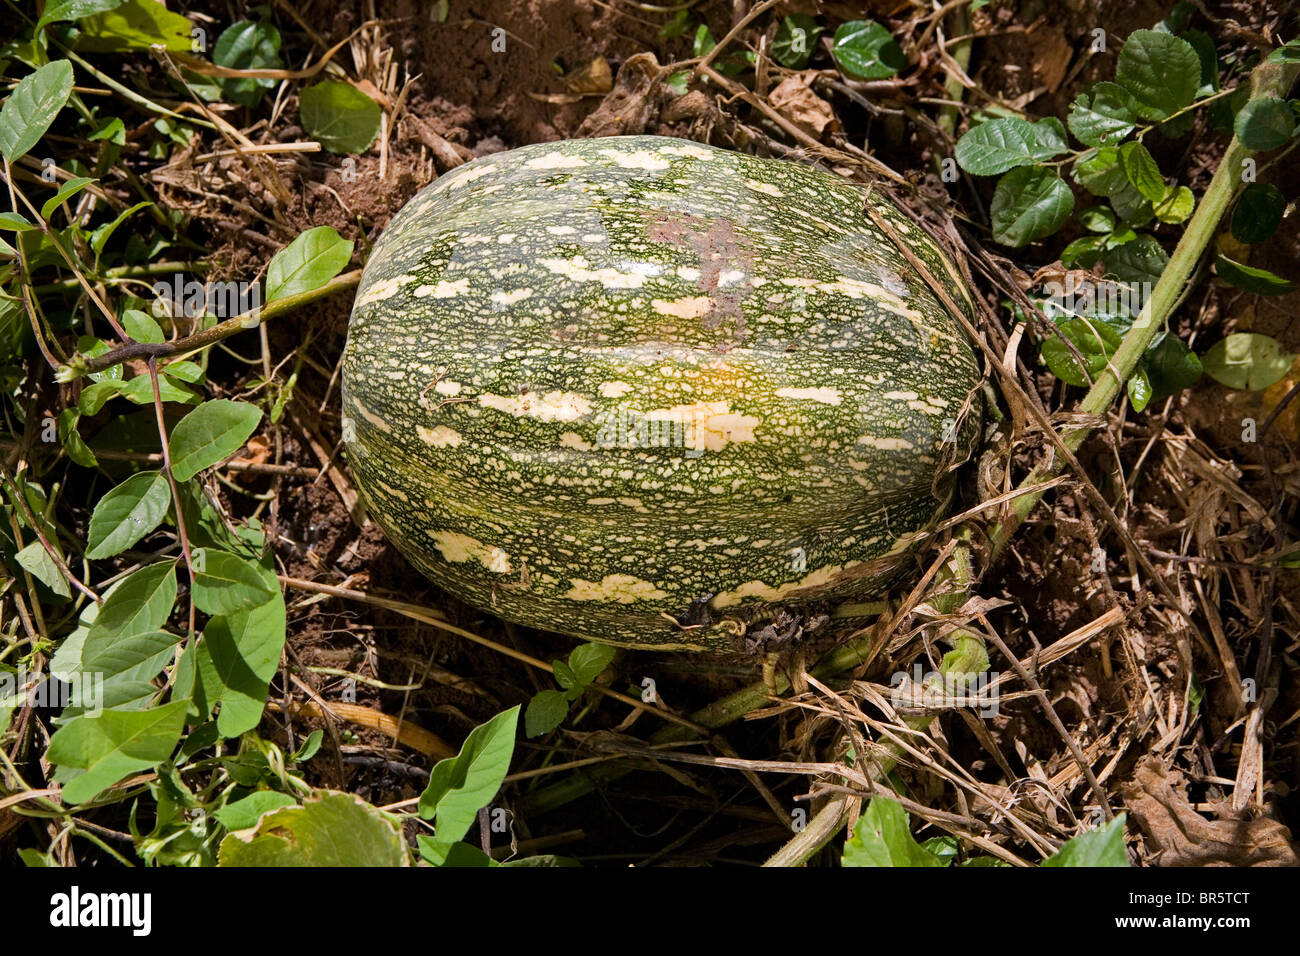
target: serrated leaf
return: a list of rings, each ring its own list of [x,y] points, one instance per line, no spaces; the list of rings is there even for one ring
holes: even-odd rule
[[[961,168],[975,175],[997,175],[1011,169],[1050,159],[1067,151],[1067,145],[1058,123],[1043,121],[1032,124],[1024,120],[1009,117],[987,121],[971,129],[958,140],[954,156]]]
[[[131,547],[155,529],[166,515],[171,502],[169,485],[165,475],[158,471],[145,471],[132,476],[105,494],[93,511],[89,525],[86,556],[94,561],[113,556]]]
[[[517,706],[498,715],[472,731],[456,757],[440,760],[431,773],[429,783],[419,801],[420,817],[435,820],[435,842],[444,855],[452,844],[462,839],[475,819],[479,810],[489,805],[504,780],[513,753],[519,710]]]
[[[570,705],[569,697],[563,692],[547,688],[530,698],[525,714],[525,735],[530,738],[538,737],[554,730],[560,726],[568,713]]]
[[[29,152],[47,131],[69,98],[73,84],[73,68],[67,60],[55,60],[22,78],[0,108],[0,153],[11,165]]]
[[[1271,336],[1254,333],[1233,333],[1215,344],[1204,354],[1202,362],[1205,373],[1227,387],[1242,390],[1257,391],[1267,388],[1286,376],[1296,356],[1284,351],[1276,339]]]
[[[81,803],[91,799],[103,790],[133,772],[152,768],[170,756],[180,738],[188,705],[188,701],[178,701],[159,707],[142,711],[108,709],[98,716],[80,716],[62,727],[52,736],[46,756],[57,767],[84,771],[65,783],[61,791],[64,803]]]
[[[1132,132],[1136,124],[1136,104],[1131,94],[1123,87],[1115,83],[1103,81],[1093,84],[1076,98],[1067,120],[1071,133],[1082,142],[1093,147],[1117,142]]]
[[[1162,222],[1176,224],[1186,221],[1193,214],[1195,207],[1195,197],[1187,186],[1179,186],[1169,190],[1168,194],[1160,201],[1153,204],[1153,211],[1157,219]]]
[[[207,401],[187,414],[177,425],[169,441],[173,474],[177,481],[185,481],[204,469],[225,459],[241,448],[258,427],[263,413],[257,407],[246,403],[223,399]]]
[[[1089,386],[1123,342],[1118,332],[1102,321],[1092,321],[1082,318],[1072,318],[1057,324],[1061,333],[1074,345],[1086,365],[1082,368],[1068,346],[1055,336],[1045,339],[1041,346],[1040,355],[1051,371],[1060,379],[1070,385]]]
[[[1239,242],[1253,244],[1261,242],[1273,235],[1281,221],[1286,204],[1283,194],[1275,185],[1252,182],[1244,188],[1234,208],[1230,222],[1232,236]]]
[[[1138,29],[1129,36],[1119,56],[1116,71],[1116,81],[1131,93],[1139,116],[1149,120],[1162,120],[1190,105],[1194,100],[1201,85],[1201,64],[1195,49],[1184,40],[1165,32]]]
[[[1067,867],[1129,867],[1129,863],[1124,842],[1125,814],[1121,814],[1104,825],[1085,832],[1069,840],[1051,857],[1043,861],[1041,866],[1050,868]]]
[[[594,643],[585,643],[576,648],[569,654],[569,662],[577,684],[584,687],[592,682],[614,659],[616,652],[615,648],[609,645]]]
[[[378,104],[350,84],[328,80],[302,90],[300,98],[300,116],[306,133],[331,152],[338,154],[363,153],[379,134],[382,112]]]
[[[1121,165],[1129,182],[1147,199],[1153,203],[1164,199],[1167,191],[1166,184],[1154,159],[1142,143],[1136,141],[1123,144],[1119,151]]]
[[[859,80],[877,80],[892,77],[906,66],[906,60],[900,47],[888,29],[876,21],[864,20],[855,20],[843,23],[835,31],[832,44],[832,56],[839,67],[848,77]]]
[[[1248,101],[1237,114],[1234,123],[1234,130],[1237,137],[1246,148],[1255,151],[1271,150],[1285,144],[1295,132],[1295,117],[1287,102],[1272,96]]]
[[[1019,167],[1005,174],[997,183],[990,212],[993,238],[1002,244],[1019,247],[1056,232],[1069,217],[1074,205],[1073,195],[1068,186],[1055,171],[1041,167]]]
[[[353,242],[342,239],[334,229],[328,226],[319,226],[304,231],[273,257],[267,269],[266,286],[268,302],[316,289],[333,279],[349,262],[353,247]]]
[[[1151,401],[1161,401],[1195,384],[1202,374],[1202,364],[1198,356],[1193,352],[1175,335],[1166,333],[1144,355],[1142,361],[1147,370],[1147,376],[1152,388]]]

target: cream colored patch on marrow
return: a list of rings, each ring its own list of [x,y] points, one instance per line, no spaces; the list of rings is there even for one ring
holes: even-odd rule
[[[451,189],[458,189],[484,176],[489,175],[496,171],[492,165],[484,165],[477,168],[467,168],[464,172],[447,174],[440,178],[433,188],[432,194]]]
[[[563,169],[584,167],[588,165],[586,161],[576,156],[567,155],[561,152],[555,151],[527,161],[524,165],[528,168],[535,169]]]
[[[600,154],[622,168],[647,170],[648,171],[660,171],[670,168],[670,163],[647,150],[628,151],[613,149],[601,149]]]
[[[611,574],[603,577],[599,583],[577,578],[571,579],[569,591],[562,597],[567,600],[582,601],[610,601],[621,604],[629,604],[638,601],[665,599],[669,595],[650,582],[627,574]]]
[[[417,298],[431,297],[437,299],[453,298],[459,295],[468,293],[470,282],[468,278],[453,281],[441,280],[435,285],[425,284],[417,287],[413,293]]]
[[[530,417],[545,422],[569,422],[577,420],[591,411],[591,402],[584,395],[556,390],[543,394],[531,392],[523,395],[505,396],[488,393],[479,396],[479,405],[519,417]]]
[[[722,451],[728,444],[756,441],[754,430],[760,422],[759,418],[731,411],[729,401],[704,402],[648,411],[646,415],[647,420],[676,423],[682,426],[684,444],[687,449],[698,451]]]
[[[881,438],[865,435],[857,438],[856,443],[882,450],[889,451],[912,450],[915,446],[905,438]]]
[[[419,425],[416,432],[424,442],[435,447],[455,447],[460,445],[463,439],[460,433],[445,425],[440,425],[431,429],[425,426]]]
[[[779,188],[771,184],[747,178],[743,181],[745,186],[750,189],[773,197],[781,197],[784,195]]]
[[[590,443],[586,441],[578,434],[574,432],[565,432],[560,435],[559,441],[562,446],[571,448],[582,451],[590,451],[594,446]]]
[[[781,388],[776,390],[775,394],[780,397],[798,400],[811,400],[834,406],[841,405],[842,395],[839,389],[831,387],[809,387],[807,388]]]
[[[651,304],[654,309],[661,314],[683,319],[692,319],[708,314],[712,307],[712,299],[708,296],[697,296],[674,300],[668,300],[654,299]]]
[[[771,602],[780,601],[793,592],[805,589],[822,587],[831,583],[843,572],[861,562],[850,561],[842,565],[833,565],[819,568],[799,580],[774,587],[759,580],[748,581],[734,590],[720,593],[713,598],[709,605],[715,609],[721,609],[734,606],[750,598],[756,598],[762,601]]]
[[[459,395],[463,388],[462,383],[448,379],[442,379],[437,382],[434,387],[436,392],[447,397],[455,397]]]
[[[513,305],[532,296],[534,290],[531,288],[521,288],[509,292],[501,291],[495,292],[490,296],[490,300],[495,303],[506,306]]]
[[[430,534],[437,548],[442,554],[444,559],[450,562],[461,563],[476,560],[489,571],[502,574],[511,572],[511,564],[508,554],[498,547],[486,545],[474,538],[457,532],[447,531],[437,531]]]
[[[545,258],[539,260],[539,264],[553,273],[581,282],[598,281],[606,288],[617,289],[626,289],[641,288],[645,282],[646,274],[639,272],[624,273],[608,268],[591,269],[586,259],[582,256],[577,256],[572,259]]]
[[[602,397],[613,398],[619,398],[633,390],[632,384],[621,381],[612,381],[602,383],[597,390]]]
[[[698,159],[708,161],[714,158],[712,152],[701,147],[688,145],[689,146],[673,146],[661,147],[659,151],[664,154]]]
[[[401,290],[401,286],[413,278],[408,275],[401,275],[382,280],[369,287],[364,293],[357,298],[354,307],[358,307],[378,301],[386,300]]]
[[[391,426],[383,419],[375,415],[353,396],[351,399],[351,403],[356,410],[366,422],[385,433],[391,433]]]

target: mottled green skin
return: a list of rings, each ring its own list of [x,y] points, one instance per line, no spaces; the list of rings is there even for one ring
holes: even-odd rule
[[[343,368],[344,427],[350,465],[376,519],[411,562],[449,592],[509,620],[599,641],[639,647],[721,648],[755,607],[868,594],[884,585],[906,556],[909,540],[946,511],[951,483],[947,466],[966,460],[978,429],[977,366],[969,343],[918,274],[862,211],[866,191],[804,165],[756,158],[673,139],[640,136],[540,144],[479,159],[435,181],[397,214],[372,251],[354,306]],[[877,193],[870,200],[964,308],[971,300],[936,244]],[[637,427],[654,410],[667,425]]]

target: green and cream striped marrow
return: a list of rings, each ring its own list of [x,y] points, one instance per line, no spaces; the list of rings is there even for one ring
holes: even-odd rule
[[[910,545],[949,508],[953,466],[968,458],[979,428],[978,365],[964,334],[903,255],[863,212],[868,200],[965,309],[972,303],[958,273],[932,240],[884,198],[805,165],[748,156],[671,138],[636,136],[537,144],[475,160],[434,181],[398,212],[373,249],[354,303],[343,366],[343,422],[350,467],[373,516],[412,563],[448,592],[506,619],[583,638],[640,648],[723,649],[775,606],[805,604],[878,592],[906,561]]]

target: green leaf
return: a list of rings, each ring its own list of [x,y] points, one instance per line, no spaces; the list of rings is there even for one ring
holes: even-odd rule
[[[832,45],[832,54],[836,63],[845,74],[851,78],[861,80],[877,80],[892,77],[907,65],[901,48],[887,28],[875,21],[855,20],[842,23],[835,32]]]
[[[1145,369],[1138,367],[1126,382],[1126,390],[1134,410],[1139,413],[1143,411],[1151,399],[1153,390]]]
[[[1174,224],[1186,221],[1193,213],[1195,206],[1194,195],[1186,185],[1170,189],[1165,197],[1154,204],[1153,211],[1157,219],[1162,222]]]
[[[1123,340],[1118,332],[1102,321],[1091,322],[1083,318],[1072,318],[1059,323],[1060,332],[1075,346],[1087,368],[1081,367],[1066,344],[1054,336],[1043,341],[1040,352],[1042,358],[1052,372],[1067,384],[1079,386],[1089,385],[1104,368]]]
[[[36,32],[48,24],[57,22],[74,21],[113,9],[120,5],[124,0],[51,0],[45,7],[44,11],[37,25]]]
[[[168,480],[160,471],[145,471],[132,476],[105,494],[93,511],[89,525],[86,557],[97,560],[113,556],[131,547],[155,529],[166,515],[171,501]]]
[[[842,858],[842,867],[945,867],[947,862],[917,843],[910,833],[907,813],[897,801],[883,796],[874,796],[859,820],[850,839],[846,841]]]
[[[190,22],[180,14],[170,11],[154,0],[128,0],[112,10],[80,20],[76,49],[94,52],[120,52],[132,50],[147,50],[156,45],[161,45],[170,52],[190,52],[192,43]]]
[[[1020,119],[1007,117],[987,121],[976,126],[961,137],[956,146],[955,157],[962,168],[975,175],[997,175],[1011,169],[1050,159],[1067,151],[1067,144],[1058,120],[1045,120],[1032,124]]]
[[[322,790],[307,798],[301,806],[285,806],[262,814],[255,827],[228,834],[219,847],[219,867],[397,867],[411,865],[399,826],[389,817],[354,794]]]
[[[698,26],[693,39],[693,56],[698,57],[705,56],[713,50],[716,46],[716,42],[707,24],[702,23]]]
[[[794,14],[783,18],[778,27],[772,45],[772,57],[780,64],[788,68],[802,70],[807,66],[822,28],[813,17],[803,14]]]
[[[1117,218],[1113,210],[1106,206],[1092,206],[1080,212],[1078,216],[1081,225],[1091,232],[1100,233],[1110,233],[1117,227]]]
[[[39,540],[34,540],[16,553],[15,559],[21,567],[55,593],[64,598],[71,598],[68,581],[63,575],[58,566]]]
[[[178,592],[173,561],[168,560],[144,566],[120,581],[108,592],[85,638],[91,644],[116,642],[144,632],[161,630],[170,615]]]
[[[268,683],[278,667],[286,635],[286,612],[283,597],[274,573],[264,568],[259,568],[264,586],[276,590],[270,600],[252,609],[213,617],[204,630],[202,642],[198,643],[196,664],[204,698],[209,707],[221,704],[216,726],[223,737],[232,738],[256,727],[264,709]]]
[[[1202,374],[1202,365],[1200,359],[1177,336],[1166,333],[1153,345],[1149,347],[1142,360],[1152,389],[1151,401],[1161,401],[1196,383]]]
[[[41,208],[41,218],[48,221],[55,210],[68,199],[80,192],[88,185],[96,180],[89,177],[74,177],[63,184],[54,195],[46,199]]]
[[[1124,840],[1125,814],[1121,814],[1104,825],[1087,831],[1069,840],[1051,857],[1043,861],[1041,867],[1129,867]]]
[[[266,279],[267,303],[318,288],[333,279],[349,262],[353,247],[353,242],[342,239],[334,229],[328,226],[318,226],[305,231],[275,255],[268,266]]]
[[[525,713],[525,732],[527,737],[532,738],[551,732],[561,725],[567,715],[570,705],[569,698],[564,692],[552,689],[546,689],[533,696],[530,700]]]
[[[1093,84],[1076,98],[1067,120],[1070,131],[1080,141],[1090,146],[1099,146],[1120,141],[1132,131],[1136,124],[1136,104],[1131,94],[1123,87],[1115,83],[1103,81]]]
[[[1178,32],[1179,36],[1191,45],[1196,52],[1201,66],[1201,92],[1207,95],[1220,91],[1219,72],[1217,52],[1213,40],[1202,31],[1193,29]]]
[[[284,65],[279,55],[281,37],[278,28],[267,22],[242,20],[234,23],[223,31],[217,41],[214,51],[214,61],[217,65],[233,69],[246,70],[279,69]],[[266,90],[274,88],[278,81],[268,78],[218,78],[217,82],[228,99],[245,107],[254,107],[259,103]]]
[[[691,74],[689,70],[681,70],[673,73],[663,81],[677,96],[685,95],[688,90]]]
[[[435,820],[435,841],[445,854],[450,845],[462,839],[475,819],[479,810],[487,806],[495,796],[508,770],[513,750],[519,711],[518,705],[498,715],[472,731],[456,757],[442,760],[433,768],[428,785],[419,800],[420,817]]]
[[[152,680],[174,655],[174,650],[180,639],[179,635],[163,630],[151,630],[114,640],[105,639],[101,632],[92,637],[88,632],[82,646],[78,665],[70,672],[60,672],[63,679],[79,674],[88,675],[102,675],[106,686],[111,682],[131,682]],[[156,693],[156,689],[149,686],[149,694]]]
[[[65,783],[61,792],[64,803],[81,803],[91,799],[103,790],[133,772],[153,768],[171,755],[181,735],[188,706],[188,701],[177,701],[154,709],[135,711],[110,709],[95,717],[80,716],[63,726],[52,736],[46,757],[61,769],[68,768],[84,771]]]
[[[1267,335],[1252,333],[1233,333],[1213,345],[1204,355],[1202,360],[1205,373],[1227,387],[1241,390],[1258,391],[1267,388],[1283,378],[1292,366],[1296,355],[1283,351],[1276,339]]]
[[[60,412],[58,419],[58,435],[65,451],[74,462],[84,467],[97,467],[99,462],[81,437],[77,427],[81,412],[76,408],[67,408]]]
[[[557,682],[562,688],[569,689],[576,687],[580,688],[583,686],[578,680],[571,667],[565,662],[556,660],[552,662],[553,674]]]
[[[67,60],[56,60],[23,77],[0,108],[0,153],[11,165],[31,150],[46,132],[69,98],[73,84],[73,68]]]
[[[152,405],[155,401],[152,377],[147,373],[137,375],[125,383],[117,383],[116,393],[136,404],[145,405]],[[158,380],[159,396],[163,402],[175,402],[187,404],[195,404],[201,401],[201,395],[175,382],[164,375],[160,375]]]
[[[148,206],[152,206],[153,202],[143,201],[131,206],[124,210],[112,221],[96,228],[91,235],[90,244],[96,255],[101,255],[110,238],[119,226],[129,217],[136,212]]]
[[[129,336],[136,342],[151,344],[162,344],[165,340],[165,336],[158,324],[149,314],[137,309],[126,309],[122,316],[122,325]]]
[[[1286,143],[1295,132],[1295,118],[1289,105],[1283,100],[1271,96],[1248,101],[1237,115],[1234,122],[1234,132],[1244,147],[1256,151],[1264,151],[1276,148]]]
[[[227,615],[256,608],[280,593],[278,584],[272,575],[268,581],[265,571],[256,563],[219,549],[199,548],[192,554],[195,573],[193,599],[200,610],[213,615]]]
[[[1273,184],[1251,183],[1244,188],[1233,210],[1230,225],[1232,235],[1239,242],[1253,244],[1267,240],[1276,230],[1281,221],[1286,203],[1282,192]]]
[[[1266,296],[1277,296],[1290,294],[1296,288],[1295,284],[1265,269],[1246,266],[1220,254],[1215,258],[1215,267],[1218,277],[1228,283],[1254,294]]]
[[[1156,283],[1168,262],[1168,255],[1153,235],[1141,234],[1131,241],[1105,251],[1102,256],[1107,268],[1107,274],[1123,282]]]
[[[1201,85],[1201,63],[1195,49],[1187,42],[1168,33],[1150,30],[1138,30],[1130,35],[1119,55],[1116,72],[1116,81],[1132,94],[1137,114],[1146,120],[1162,120],[1192,104]]]
[[[1123,144],[1119,151],[1121,165],[1129,182],[1146,198],[1154,203],[1163,199],[1167,191],[1167,186],[1154,159],[1141,143],[1136,141]]]
[[[1250,98],[1250,83],[1241,83],[1225,96],[1212,101],[1207,108],[1206,115],[1209,126],[1214,130],[1229,136],[1234,135],[1235,118]]]
[[[261,410],[251,404],[223,399],[207,401],[187,414],[177,425],[170,439],[170,450],[173,474],[177,481],[186,481],[204,469],[223,460],[242,447],[249,437],[256,431],[262,416]]]
[[[369,147],[379,133],[382,112],[378,104],[350,84],[328,80],[302,90],[300,98],[300,115],[305,132],[335,154],[362,153]]]
[[[689,7],[678,10],[672,17],[659,28],[659,35],[666,39],[673,39],[684,34],[689,27],[692,17]]]
[[[248,796],[224,806],[213,813],[213,817],[228,830],[239,830],[255,826],[262,815],[267,812],[296,804],[296,800],[290,795],[276,791],[263,790],[254,792]]]
[[[1074,205],[1073,195],[1068,186],[1055,171],[1041,167],[1021,167],[1006,173],[998,182],[991,207],[992,237],[1001,244],[1018,247],[1056,232],[1069,217]]]
[[[1090,269],[1099,260],[1104,249],[1106,241],[1105,237],[1095,235],[1082,237],[1068,244],[1062,251],[1060,257],[1063,265],[1069,269],[1077,268]]]
[[[613,660],[616,654],[616,649],[609,645],[594,643],[585,643],[576,648],[569,654],[569,664],[572,669],[576,683],[584,687],[592,682]]]

